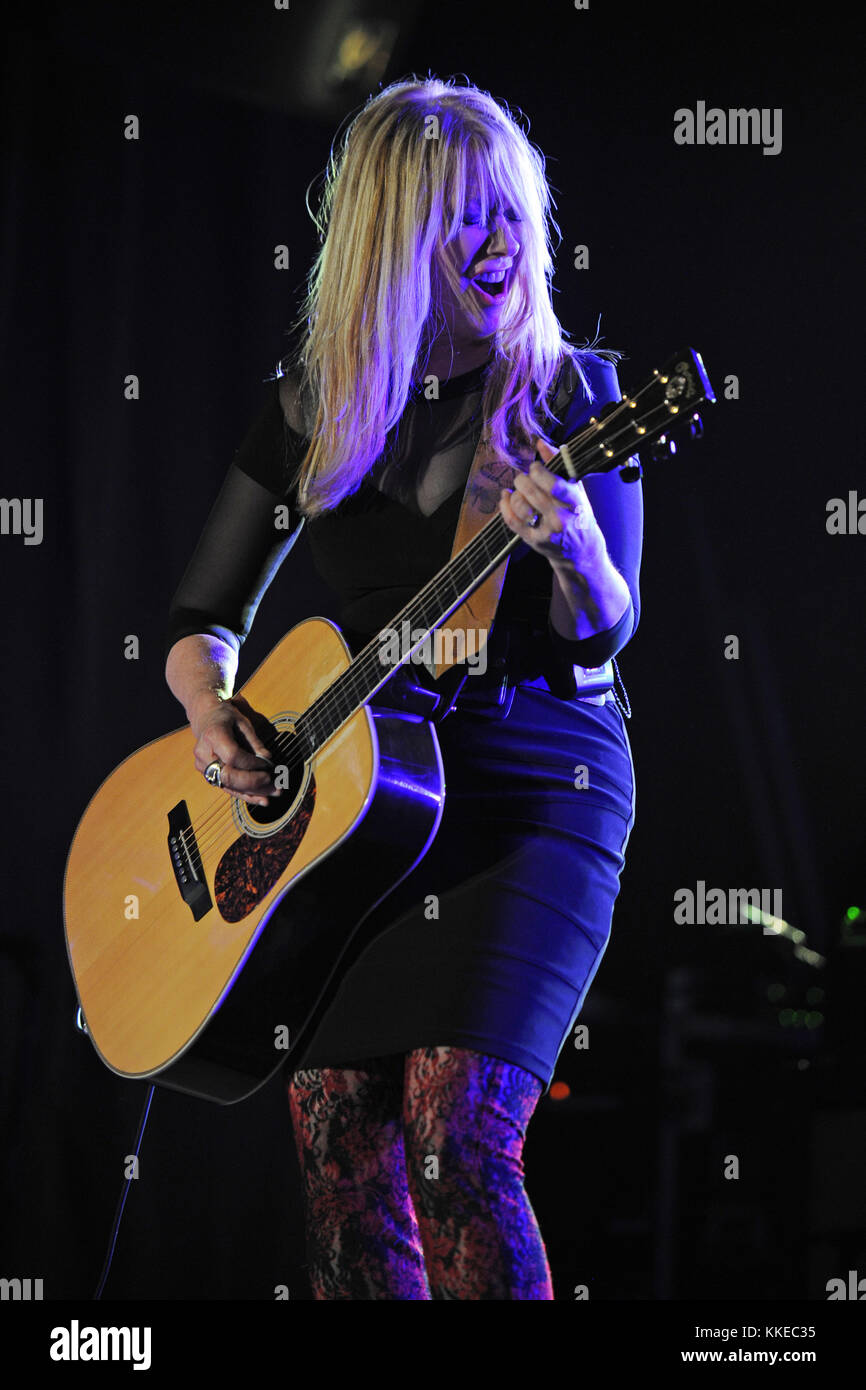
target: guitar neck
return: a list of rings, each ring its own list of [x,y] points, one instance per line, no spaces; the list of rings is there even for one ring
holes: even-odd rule
[[[367,645],[298,720],[295,733],[303,739],[309,757],[317,751],[389,681],[395,673],[507,557],[521,541],[497,513]],[[627,465],[641,447],[661,439],[678,417],[705,401],[716,401],[699,354],[689,348],[673,357],[664,369],[657,369],[636,393],[606,407],[564,443],[546,467],[556,476],[572,481]],[[403,642],[400,662],[382,661],[394,632],[411,634],[411,646]]]

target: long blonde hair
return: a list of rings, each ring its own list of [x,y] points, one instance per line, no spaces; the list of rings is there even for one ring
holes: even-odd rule
[[[510,205],[522,219],[519,236],[521,248],[493,347],[482,400],[485,438],[502,458],[512,458],[554,420],[544,398],[565,356],[572,360],[591,400],[592,394],[580,361],[583,351],[567,344],[551,303],[551,229],[557,233],[543,155],[531,143],[508,109],[475,87],[429,78],[395,82],[369,100],[348,126],[337,153],[332,147],[316,221],[321,243],[308,276],[303,311],[294,328],[302,331],[299,349],[282,367],[300,373],[299,389],[315,416],[309,447],[294,476],[299,510],[311,518],[331,509],[356,489],[380,455],[424,369],[432,340],[444,324],[441,307],[442,276],[459,292],[459,279],[445,246],[459,234],[469,194],[478,195],[483,226],[493,204]],[[467,298],[466,311],[477,321]]]

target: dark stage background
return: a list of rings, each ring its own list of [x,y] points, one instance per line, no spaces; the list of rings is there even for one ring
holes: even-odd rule
[[[0,1276],[43,1278],[45,1300],[91,1298],[148,1087],[110,1074],[74,1025],[76,1001],[64,950],[61,881],[72,832],[95,788],[132,751],[185,721],[164,682],[162,644],[167,608],[210,504],[280,353],[315,243],[304,191],[322,172],[336,127],[377,85],[411,73],[466,76],[528,115],[558,200],[557,313],[576,342],[595,335],[626,353],[619,375],[626,390],[682,345],[700,349],[719,401],[704,411],[705,438],[647,471],[642,623],[620,663],[631,701],[638,812],[609,950],[583,1016],[591,1045],[562,1052],[557,1074],[564,1096],[541,1103],[526,1143],[527,1186],[548,1246],[559,1301],[586,1285],[591,1300],[826,1299],[827,1280],[866,1268],[866,1103],[862,1086],[866,936],[845,911],[864,906],[863,610],[865,534],[828,535],[827,501],[863,489],[859,283],[858,14],[839,6],[735,5],[701,7],[546,4],[509,12],[487,3],[296,2],[284,13],[267,4],[44,7],[7,22],[2,119],[3,495],[45,499],[42,544],[1,535],[5,602],[3,915],[0,960],[4,1176]],[[157,1088],[104,1298],[272,1300],[277,1284],[306,1300],[299,1186],[286,1097],[276,1081],[238,1107],[223,1108]],[[781,889],[785,915],[823,964],[752,925],[676,925],[673,894],[697,885]],[[241,683],[291,625],[314,612],[336,617],[302,537],[264,601],[241,662]],[[697,105],[783,109],[783,148],[677,146],[673,111]],[[140,377],[141,400],[124,400],[124,377]],[[589,246],[589,270],[573,269],[573,246]],[[140,659],[124,659],[126,635],[140,637]],[[127,115],[139,116],[140,139],[123,139]],[[289,270],[273,268],[277,244],[290,248]],[[739,636],[740,659],[724,659],[727,636]],[[725,1179],[726,1155],[739,1156],[740,1178]]]

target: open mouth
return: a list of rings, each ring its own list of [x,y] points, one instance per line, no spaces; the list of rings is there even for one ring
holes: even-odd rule
[[[508,278],[508,272],[501,272],[487,273],[473,278],[470,282],[475,288],[481,297],[483,302],[490,303],[501,301],[506,291]]]

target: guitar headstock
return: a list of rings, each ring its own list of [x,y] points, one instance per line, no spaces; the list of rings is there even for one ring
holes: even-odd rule
[[[693,437],[700,437],[703,427],[696,408],[704,402],[715,403],[715,396],[699,353],[692,349],[686,349],[672,356],[663,368],[655,370],[639,389],[627,395],[618,403],[610,403],[559,450],[568,476],[578,478],[594,472],[604,472],[619,467],[625,480],[631,482],[642,475],[642,464],[633,457],[647,445],[654,445],[653,458],[675,451],[675,445],[669,437],[671,429],[687,421]]]

